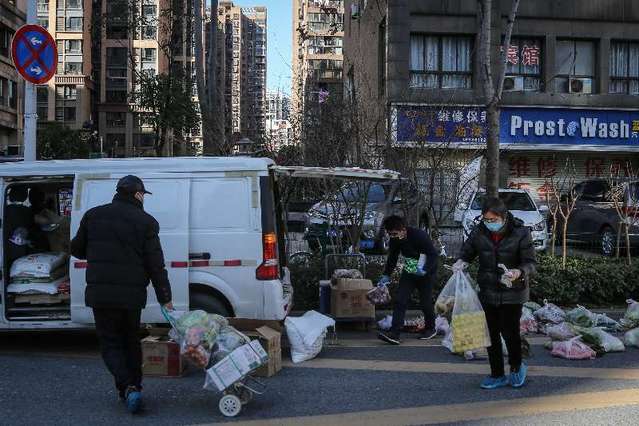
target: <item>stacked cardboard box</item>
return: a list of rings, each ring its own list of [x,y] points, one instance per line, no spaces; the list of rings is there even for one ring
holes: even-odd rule
[[[372,281],[363,279],[336,279],[331,290],[331,313],[334,318],[350,318],[375,319],[375,307],[367,300],[366,295],[369,290],[373,288]]]
[[[148,376],[177,377],[182,376],[185,370],[185,362],[181,359],[179,344],[170,340],[167,334],[169,329],[153,329],[152,334],[142,340],[143,364],[143,375]]]

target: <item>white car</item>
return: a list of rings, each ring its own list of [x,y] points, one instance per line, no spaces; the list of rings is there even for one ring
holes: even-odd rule
[[[537,251],[543,251],[547,249],[549,238],[546,219],[544,213],[548,210],[546,206],[538,206],[530,195],[526,190],[510,189],[499,189],[499,198],[505,202],[506,206],[513,216],[523,221],[525,226],[530,227],[534,246]],[[473,195],[468,205],[461,204],[459,208],[463,211],[462,216],[463,236],[465,242],[473,229],[481,221],[481,209],[483,200],[485,197],[485,191],[481,190]]]

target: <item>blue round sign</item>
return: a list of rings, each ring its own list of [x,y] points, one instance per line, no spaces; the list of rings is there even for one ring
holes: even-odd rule
[[[57,61],[57,49],[55,41],[47,30],[40,26],[28,24],[23,26],[15,33],[12,43],[12,56],[16,70],[26,80],[34,84],[43,84],[50,80],[56,73]]]

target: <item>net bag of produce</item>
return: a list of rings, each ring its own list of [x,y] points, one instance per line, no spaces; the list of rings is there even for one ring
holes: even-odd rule
[[[522,310],[522,314],[520,318],[520,334],[533,333],[538,333],[538,325],[536,320],[531,310],[525,308]]]
[[[639,327],[639,302],[637,302],[632,299],[627,300],[628,307],[623,317],[620,321],[621,326],[625,329],[631,329]]]
[[[567,312],[565,317],[565,321],[577,326],[588,328],[596,325],[596,314],[594,314],[589,310],[581,305],[577,305],[577,307]]]
[[[546,329],[546,334],[554,341],[566,341],[576,337],[577,334],[574,329],[568,322],[564,322],[554,325],[549,325]]]
[[[490,340],[485,315],[478,297],[467,275],[463,271],[458,271],[453,274],[452,278],[455,287],[451,326],[453,348],[453,352],[457,353],[470,351],[490,346]]]
[[[551,354],[554,356],[573,360],[592,359],[596,359],[596,354],[589,346],[582,342],[580,336],[577,336],[567,341],[552,342],[552,347]]]
[[[543,323],[550,323],[559,324],[565,320],[565,312],[560,308],[544,299],[544,306],[534,312],[534,316],[538,319],[537,320]]]
[[[391,299],[390,293],[387,286],[377,286],[367,292],[366,297],[373,305],[382,305],[390,303]]]
[[[639,348],[639,328],[635,328],[625,333],[624,337],[624,341],[627,346],[633,346]]]

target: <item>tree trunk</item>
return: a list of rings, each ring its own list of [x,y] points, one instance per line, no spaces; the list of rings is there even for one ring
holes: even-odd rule
[[[564,269],[566,268],[567,254],[567,234],[568,222],[568,218],[565,218],[564,222],[563,222],[562,243],[562,268]]]
[[[203,37],[204,21],[202,13],[202,0],[193,0],[194,16],[194,22],[193,27],[195,42],[194,51],[195,49],[195,60],[196,82],[200,112],[202,123],[202,133],[205,153],[215,151],[210,145],[215,142],[211,134],[211,128],[209,120],[210,115],[206,85],[205,64],[205,48],[203,42]]]
[[[554,257],[555,255],[556,250],[555,250],[557,231],[557,220],[556,215],[553,215],[552,235],[551,242],[551,256]]]
[[[627,261],[628,265],[632,265],[631,249],[630,242],[630,229],[629,231],[630,226],[626,223],[624,223],[625,234],[626,244]]]
[[[486,189],[488,196],[497,198],[498,194],[500,175],[499,171],[500,165],[500,146],[499,142],[500,124],[500,111],[496,103],[492,102],[487,106],[487,121],[488,125],[487,134],[486,161]]]

